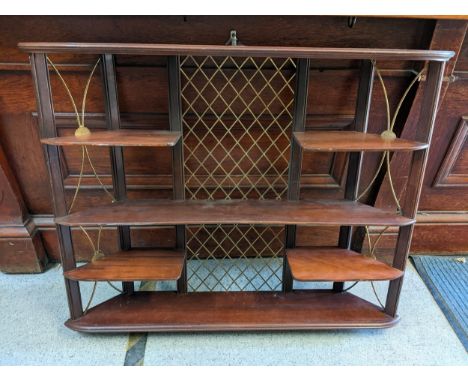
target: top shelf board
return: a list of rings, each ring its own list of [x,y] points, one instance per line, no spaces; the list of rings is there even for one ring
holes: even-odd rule
[[[371,152],[394,151],[410,151],[426,149],[429,144],[397,138],[393,140],[385,140],[378,134],[363,133],[354,131],[309,131],[305,132],[294,132],[294,138],[305,151],[345,152],[357,152],[364,151]]]
[[[92,146],[126,146],[149,147],[172,147],[178,142],[181,137],[181,133],[166,131],[138,130],[125,129],[118,130],[94,131],[91,134],[83,137],[76,137],[73,135],[41,139],[41,142],[48,145],[63,146],[83,145]]]
[[[266,46],[253,46],[205,45],[171,44],[111,43],[86,43],[82,42],[76,43],[70,42],[66,43],[38,42],[25,42],[17,44],[20,50],[31,53],[60,53],[103,54],[150,55],[158,55],[169,56],[173,55],[190,56],[237,56],[244,57],[303,58],[318,59],[373,60],[441,61],[447,61],[456,54],[451,51],[429,50],[387,49],[352,48],[328,48],[306,47]]]

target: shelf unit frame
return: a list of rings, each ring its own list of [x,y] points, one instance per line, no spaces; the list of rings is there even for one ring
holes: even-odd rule
[[[30,54],[31,63],[38,108],[40,135],[43,140],[57,137],[47,57],[50,53],[100,54],[105,98],[105,112],[107,125],[110,130],[120,130],[120,118],[115,63],[115,54],[159,55],[168,57],[169,98],[169,131],[182,133],[180,76],[179,69],[180,56],[189,55],[196,56],[289,57],[297,60],[293,132],[305,132],[305,125],[310,59],[337,59],[360,60],[361,65],[354,126],[355,131],[366,133],[368,124],[375,68],[374,60],[394,60],[427,61],[427,72],[421,109],[416,128],[415,140],[427,144],[424,148],[413,151],[405,197],[401,206],[403,216],[414,221],[418,205],[446,62],[453,56],[454,52],[422,50],[284,47],[225,46],[158,44],[46,43],[20,43],[19,47]],[[375,325],[371,323],[348,324],[344,323],[304,324],[291,323],[274,326],[260,322],[252,326],[241,324],[204,326],[199,330],[304,329],[347,328],[360,327],[387,327],[397,322],[397,308],[403,280],[403,276],[390,281],[385,307],[382,313],[391,318],[387,323]],[[77,330],[90,331],[133,331],[142,328],[146,330],[198,330],[195,324],[185,323],[178,328],[170,325],[141,325],[135,328],[128,323],[118,327],[102,324],[92,328],[73,324],[84,318],[79,281],[64,278],[70,313],[69,326]],[[67,210],[60,157],[60,147],[50,144],[43,146],[49,172],[55,218],[67,216]],[[291,137],[291,148],[287,200],[292,201],[299,200],[301,165],[303,149],[296,140]],[[125,172],[122,147],[111,147],[110,152],[114,195],[118,201],[126,200]],[[345,189],[345,200],[356,200],[361,174],[363,152],[349,152],[349,158]],[[173,175],[173,200],[184,200],[183,136],[172,149]],[[76,268],[70,225],[56,224],[60,247],[61,259],[64,272],[70,271]],[[400,226],[394,256],[393,267],[404,272],[414,226],[413,224]],[[362,247],[363,227],[346,226],[341,226],[338,244],[340,248],[360,252]],[[285,256],[283,263],[283,296],[293,293],[293,279]],[[120,250],[131,249],[130,228],[125,225],[119,227]],[[286,248],[294,248],[296,239],[296,225],[286,225]],[[176,248],[183,250],[185,246],[185,225],[176,225]],[[178,294],[184,294],[187,290],[185,263],[182,276],[177,282]],[[123,282],[124,298],[134,293],[134,282]],[[344,282],[334,282],[332,293],[342,293]]]

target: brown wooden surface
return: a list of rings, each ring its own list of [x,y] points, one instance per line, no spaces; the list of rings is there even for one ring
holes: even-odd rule
[[[459,219],[461,214],[467,215],[468,195],[466,191],[468,184],[468,140],[460,146],[460,132],[463,128],[463,121],[468,115],[468,78],[466,74],[468,67],[468,41],[466,34],[468,22],[464,21],[438,20],[431,38],[430,49],[444,48],[458,52],[457,56],[450,60],[446,66],[439,107],[421,194],[419,209],[424,225],[416,226],[411,251],[423,254],[455,254],[468,252],[468,224],[460,224]],[[404,195],[409,173],[405,171],[411,158],[408,153],[396,153],[392,158],[393,179],[398,195]],[[423,81],[418,87],[411,110],[403,126],[401,137],[408,139],[415,139],[415,129],[420,112],[424,87]],[[393,205],[389,184],[386,176],[379,191],[376,206],[386,208]],[[444,214],[443,222],[439,220],[440,213]]]
[[[211,201],[189,200],[182,201],[170,200],[140,200],[132,201],[118,202],[77,212],[64,217],[57,218],[56,223],[69,226],[122,225],[136,225],[219,224],[251,224],[282,225],[286,224],[307,225],[392,225],[402,226],[412,224],[414,220],[356,202],[348,201],[302,201],[256,200],[221,200]]]
[[[172,147],[180,140],[180,134],[167,131],[153,131],[129,129],[129,130],[122,129],[120,130],[98,131],[94,131],[89,135],[82,137],[77,137],[74,135],[70,135],[52,138],[41,139],[41,142],[46,144],[60,146],[86,145],[89,146],[126,146],[149,147]]]
[[[39,233],[33,221],[30,217],[19,187],[16,177],[11,168],[9,161],[0,144],[0,270],[7,273],[20,273],[26,271],[29,273],[37,273],[43,271],[48,261]]]
[[[32,73],[38,111],[38,120],[39,130],[41,138],[48,138],[57,136],[56,122],[54,112],[53,100],[48,67],[47,58],[45,54],[31,54]],[[54,146],[45,146],[44,150],[45,158],[48,168],[48,173],[50,192],[52,196],[54,216],[57,217],[66,215],[68,210],[65,192],[64,179],[64,169],[62,165],[62,160],[61,153],[58,147]],[[62,266],[64,271],[74,269],[76,265],[73,249],[72,235],[70,227],[61,226],[57,226],[58,241]],[[70,318],[75,319],[81,316],[83,312],[79,282],[65,279],[65,286],[70,314]]]
[[[115,64],[115,57],[111,55],[101,55],[101,66],[102,80],[104,91],[104,106],[106,117],[106,121],[107,129],[114,132],[120,130],[121,124],[117,83]],[[112,146],[109,149],[112,178],[113,193],[116,200],[125,200],[127,196],[126,175],[123,147]],[[121,250],[127,250],[131,248],[131,242],[130,227],[124,226],[118,226],[119,238],[119,245]],[[132,293],[134,290],[134,284],[131,282],[123,283],[122,286],[123,293]]]
[[[465,152],[464,154],[465,147],[468,147],[467,143],[468,139],[468,116],[462,118],[451,141],[450,145],[434,179],[432,186],[435,187],[466,187],[468,184],[468,156],[464,158]]]
[[[371,328],[383,328],[393,326],[399,320],[385,314],[376,306],[349,293],[332,293],[327,291],[287,292],[251,292],[197,293],[179,294],[168,292],[140,292],[130,295],[120,295],[89,310],[86,315],[76,320],[70,320],[65,323],[71,329],[86,332],[151,332],[162,331],[167,332],[190,331],[279,330]]]
[[[65,277],[73,280],[84,281],[154,281],[175,280],[179,279],[181,275],[185,257],[183,251],[177,251],[158,249],[134,249],[127,251],[123,251],[108,255],[73,270],[64,272]]]
[[[303,248],[299,247],[294,249],[288,249],[286,252],[291,271],[294,279],[300,281],[359,281],[382,280],[391,280],[402,276],[403,272],[393,268],[383,263],[350,250],[340,248],[320,247]]]
[[[301,59],[297,61],[296,72],[296,79],[294,95],[294,108],[292,126],[292,132],[304,132],[307,115],[307,102],[309,85],[310,69],[310,59]],[[288,175],[288,179],[287,200],[299,200],[301,187],[302,152],[302,148],[298,145],[297,141],[293,139],[290,143],[290,153]],[[286,257],[283,258],[282,282],[282,291],[287,292],[293,290],[293,281]],[[297,232],[297,227],[292,225],[285,226],[285,248],[293,248],[296,246]]]
[[[367,133],[373,90],[376,66],[376,61],[363,60],[361,63],[355,110],[354,127],[353,131],[360,133]],[[359,188],[362,172],[364,152],[352,152],[348,154],[346,181],[344,188],[344,199],[353,201],[358,199],[359,192]],[[351,249],[353,242],[353,227],[349,226],[341,226],[338,241],[338,247],[345,249]],[[344,287],[344,282],[335,282],[332,289],[336,292],[341,292]],[[359,247],[364,238],[360,233],[360,240],[355,240],[354,247]],[[355,230],[362,232],[363,227],[360,227]]]
[[[449,60],[446,76],[453,75],[453,79],[444,83],[448,89],[437,120],[420,207],[429,219],[440,211],[446,215],[444,222],[426,220],[424,226],[416,226],[412,251],[426,253],[467,253],[468,224],[457,223],[457,218],[467,205],[465,187],[459,183],[443,187],[432,187],[434,178],[449,150],[462,116],[466,114],[468,55],[468,41],[463,42],[467,21],[389,18],[360,16],[354,29],[347,28],[347,16],[127,16],[0,16],[0,142],[19,185],[19,193],[37,230],[36,239],[44,244],[49,260],[60,261],[55,225],[41,222],[52,222],[52,198],[46,181],[47,171],[38,134],[36,112],[28,55],[18,49],[17,44],[23,41],[53,41],[169,43],[223,44],[234,26],[242,43],[251,46],[265,45],[304,46],[362,47],[396,49],[420,49],[453,50],[459,53],[458,61]],[[122,128],[166,130],[169,123],[166,61],[162,58],[154,60],[147,57],[117,56],[116,67]],[[358,81],[358,61],[343,62],[312,60],[311,64],[306,129],[352,129]],[[129,198],[165,198],[172,196],[171,151],[163,149],[125,148],[128,194]],[[343,198],[346,156],[340,154],[304,152],[301,198]],[[75,97],[80,100],[88,74],[97,57],[68,54],[51,56],[64,75]],[[413,75],[409,70],[420,68],[410,62],[378,61],[390,98],[392,111]],[[72,134],[76,126],[68,96],[52,72],[54,102],[59,135]],[[105,128],[102,85],[98,68],[90,87],[86,107],[86,123],[92,130]],[[338,227],[298,227],[301,245],[336,245]],[[79,174],[81,154],[77,147],[64,147],[67,200],[71,201]],[[134,229],[132,233],[141,246],[165,244],[173,247],[173,233],[169,227],[157,228]],[[369,122],[369,132],[379,134],[386,122],[384,98],[377,82],[374,86]],[[84,186],[77,201],[77,209],[91,207],[107,201],[96,179],[90,176],[83,180]],[[0,251],[16,272],[30,272],[29,264],[16,255],[19,246],[9,246],[11,225],[0,232],[3,239]],[[103,182],[109,187],[111,170],[108,152],[105,148],[93,147],[90,152]],[[405,139],[413,139],[414,118],[404,121],[412,99],[410,94],[408,105],[403,108],[396,127]],[[378,154],[364,155],[361,187],[365,187],[374,174]],[[453,170],[447,179],[463,179],[467,155],[465,145],[455,160]],[[73,231],[75,253],[79,259],[89,258],[89,248],[78,229]],[[394,208],[386,179],[380,191],[382,208]],[[110,228],[103,237],[103,245],[114,251],[117,238]],[[395,181],[407,177],[406,168],[393,163]],[[386,235],[379,245],[388,251],[396,236]],[[7,203],[0,204],[0,214],[4,213]],[[22,250],[31,250],[30,243],[25,242]],[[396,186],[401,193],[405,187]]]
[[[37,52],[46,53],[69,53],[92,54],[118,54],[141,55],[172,55],[213,56],[238,56],[261,57],[325,59],[329,60],[336,59],[353,60],[364,59],[387,60],[426,60],[445,61],[453,57],[454,52],[446,51],[439,51],[392,49],[344,48],[290,47],[280,46],[241,46],[221,45],[171,44],[139,44],[117,43],[89,43],[71,42],[63,43],[41,42],[22,42],[18,44],[20,50],[31,53]]]
[[[394,140],[385,140],[378,134],[363,133],[355,131],[309,131],[307,132],[297,132],[293,133],[295,138],[303,149],[307,151],[354,152],[367,151],[365,152],[398,151],[408,151],[419,150],[429,147],[426,143],[416,142],[397,138]]]

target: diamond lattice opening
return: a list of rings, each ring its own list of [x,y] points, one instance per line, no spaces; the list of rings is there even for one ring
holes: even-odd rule
[[[186,56],[180,63],[184,151],[185,192],[187,199],[286,199],[288,186],[288,169],[294,96],[295,62],[291,59],[215,57],[198,57]],[[192,291],[280,290],[282,281],[282,258],[284,251],[284,227],[243,225],[200,225],[187,227],[188,289]]]

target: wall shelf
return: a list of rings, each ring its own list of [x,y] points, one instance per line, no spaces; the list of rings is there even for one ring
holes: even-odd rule
[[[333,281],[337,282],[354,281],[372,281],[393,280],[403,276],[403,272],[384,263],[365,256],[347,249],[337,248],[322,248],[318,247],[304,248],[299,247],[292,249],[288,249],[286,253],[293,279],[299,281],[305,282],[316,281]]]
[[[66,324],[69,328],[85,332],[169,332],[192,331],[270,330],[342,329],[365,328],[383,328],[393,326],[399,318],[387,315],[374,305],[349,293],[338,294],[327,291],[308,291],[304,292],[276,293],[272,292],[240,292],[179,294],[168,292],[137,292],[132,295],[120,295],[91,309],[86,315],[75,320],[69,320]]]
[[[365,133],[354,131],[308,131],[306,132],[296,132],[293,134],[300,147],[306,151],[346,152],[358,152],[362,151],[367,152],[398,151],[413,151],[426,149],[429,145],[426,143],[416,142],[399,138],[392,140],[385,140],[378,134]]]
[[[398,321],[397,310],[443,78],[445,63],[455,53],[444,51],[419,50],[160,44],[42,43],[23,43],[18,46],[30,54],[38,107],[39,125],[49,171],[70,315],[66,325],[71,329],[87,332],[112,332],[341,329],[390,327]],[[107,131],[95,131],[84,139],[68,136],[57,137],[48,53],[99,54],[101,69]],[[397,138],[389,142],[367,131],[376,66],[375,60],[427,62],[419,120],[415,122],[414,141]],[[115,54],[167,56],[169,131],[121,130]],[[353,131],[315,131],[306,126],[308,101],[310,61],[323,59],[340,60],[359,60],[360,69]],[[69,214],[65,191],[62,146],[109,146],[115,203],[97,206]],[[400,215],[358,202],[363,152],[408,151],[413,153]],[[172,200],[128,200],[126,193],[124,150],[125,146],[169,147],[171,151],[173,191]],[[255,249],[255,242],[263,248],[253,258],[266,263],[272,259],[279,263],[279,273],[270,269],[279,282],[278,288],[263,281],[269,292],[251,283],[254,291],[232,290],[203,292],[194,288],[187,273],[200,280],[207,276],[186,263],[199,265],[228,259],[234,269],[248,276],[238,265],[252,260],[242,251]],[[302,200],[301,195],[301,169],[304,151],[345,152],[347,161],[343,200]],[[120,251],[76,268],[71,227],[118,226]],[[399,231],[392,266],[360,255],[367,226],[397,226]],[[130,226],[174,225],[174,249],[141,249],[132,248]],[[296,248],[296,228],[302,225],[335,226],[340,229],[337,248]],[[123,293],[84,312],[79,285],[80,281],[122,281]],[[390,280],[383,309],[346,291],[344,281]],[[177,280],[175,292],[135,292],[134,280]],[[296,291],[293,281],[334,281],[330,290]],[[250,227],[258,226],[275,240],[268,242]],[[203,255],[195,251],[189,245],[195,240],[202,244]],[[229,245],[239,251],[235,256],[229,255]],[[276,73],[262,74],[266,67]],[[221,254],[212,252],[213,248],[222,249]],[[197,186],[201,194],[192,191]]]
[[[129,147],[133,146],[142,147],[174,147],[181,138],[181,134],[168,131],[159,131],[128,129],[121,129],[110,131],[93,131],[90,135],[82,137],[76,137],[73,135],[40,139],[43,144],[59,146],[80,146],[84,145],[89,146],[124,146]]]
[[[134,249],[126,251],[122,251],[109,255],[103,257],[80,267],[64,272],[65,277],[72,280],[83,281],[160,281],[177,280],[182,276],[184,266],[185,256],[183,251],[156,249]]]
[[[57,224],[71,226],[122,225],[179,225],[216,224],[245,224],[280,225],[292,224],[299,225],[366,225],[385,226],[389,225],[402,226],[413,224],[415,220],[357,202],[332,200],[296,201],[266,200],[188,200],[184,201],[166,200],[137,200],[118,202],[88,209],[55,219]]]

